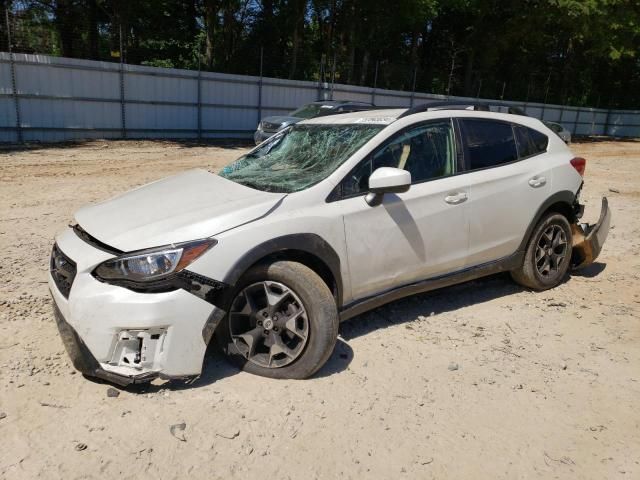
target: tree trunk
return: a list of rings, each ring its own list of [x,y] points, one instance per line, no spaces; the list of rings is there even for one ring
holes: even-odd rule
[[[56,25],[60,41],[60,45],[62,56],[67,57],[74,57],[75,52],[74,47],[74,33],[75,28],[72,8],[69,0],[58,0],[55,4],[54,12]]]
[[[363,53],[360,77],[359,85],[364,86],[367,78],[368,70],[368,66],[370,58],[370,53],[368,49],[365,49],[364,53]]]
[[[206,33],[205,46],[205,66],[210,70],[214,67],[216,34],[218,29],[218,16],[220,8],[220,2],[217,0],[204,0],[204,20]]]
[[[474,63],[475,51],[471,49],[467,52],[465,64],[464,81],[464,95],[469,97],[474,96],[473,87],[473,67]]]
[[[304,21],[306,2],[305,0],[294,0],[294,25],[292,41],[292,54],[289,75],[289,79],[294,78],[297,66],[298,54],[300,46],[302,34],[304,29]]]
[[[94,60],[100,60],[99,47],[98,17],[98,13],[96,0],[87,0],[88,41],[89,57]]]

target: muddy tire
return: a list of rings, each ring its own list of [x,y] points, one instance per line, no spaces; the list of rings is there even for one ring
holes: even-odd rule
[[[571,263],[572,249],[572,234],[570,225],[565,216],[559,213],[551,212],[543,217],[536,226],[529,240],[522,266],[510,272],[514,281],[523,286],[540,291],[552,288],[560,284],[566,277]]]
[[[228,314],[222,321],[216,332],[216,340],[231,362],[245,371],[265,377],[285,379],[303,379],[312,375],[324,365],[333,351],[337,339],[339,319],[334,297],[325,283],[315,272],[300,263],[289,261],[277,261],[273,263],[260,265],[249,270],[238,283],[230,299]]]

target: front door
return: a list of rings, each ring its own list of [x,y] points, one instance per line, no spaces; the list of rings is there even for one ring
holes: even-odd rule
[[[457,176],[455,137],[451,121],[444,119],[411,126],[395,135],[354,169],[342,182],[340,206],[343,214],[353,301],[431,277],[457,270],[464,266],[468,247],[468,227],[467,202],[469,191],[465,174]],[[407,169],[412,174],[412,185],[408,192],[400,194],[386,194],[381,205],[373,207],[368,205],[364,197],[368,184],[368,177],[374,169],[385,166]]]

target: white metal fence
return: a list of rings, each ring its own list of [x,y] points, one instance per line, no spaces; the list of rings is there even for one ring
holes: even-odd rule
[[[327,98],[369,101],[377,105],[406,107],[435,99],[447,99],[440,95],[386,90],[337,84],[332,85],[310,82],[129,65],[37,55],[0,53],[0,142],[35,141],[55,141],[92,138],[247,138],[253,133],[260,118],[287,113],[305,103]],[[640,111],[595,109],[543,104],[486,100],[491,103],[523,108],[529,115],[562,124],[574,134],[640,137]],[[451,99],[477,100],[451,96]]]

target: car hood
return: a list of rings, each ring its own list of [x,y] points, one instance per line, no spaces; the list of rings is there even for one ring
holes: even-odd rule
[[[75,218],[79,225],[89,234],[105,244],[123,251],[130,251],[209,237],[267,215],[278,206],[286,194],[264,192],[241,185],[201,169],[195,169],[143,186],[101,203],[84,207],[76,213]]]
[[[263,119],[261,123],[264,129],[272,129],[281,128],[300,121],[302,120],[302,118],[289,116],[272,116]]]

